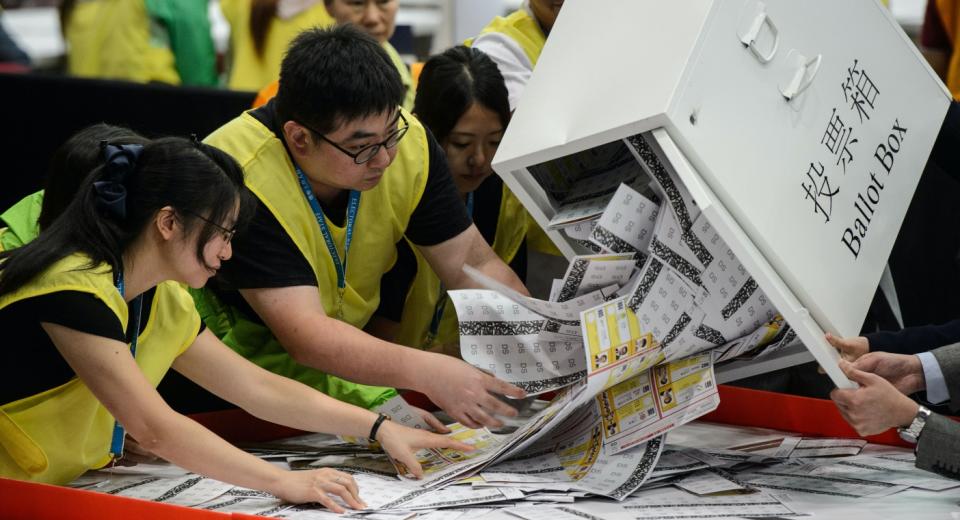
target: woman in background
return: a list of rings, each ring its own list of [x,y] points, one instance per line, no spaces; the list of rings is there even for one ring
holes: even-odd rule
[[[427,61],[420,76],[414,108],[415,114],[433,134],[444,149],[451,174],[463,201],[480,232],[498,255],[523,279],[526,273],[526,248],[524,244],[528,223],[527,212],[491,168],[491,162],[509,121],[510,113],[507,91],[497,65],[481,51],[458,45]],[[446,292],[429,266],[404,240],[398,243],[398,259],[395,268],[382,279],[380,307],[370,331],[408,346],[441,350],[453,355],[459,355],[459,337],[454,309],[448,308]]]
[[[220,0],[221,9],[231,28],[227,87],[237,90],[258,91],[278,79],[282,58],[292,40],[304,29],[333,25],[334,21],[320,0]]]

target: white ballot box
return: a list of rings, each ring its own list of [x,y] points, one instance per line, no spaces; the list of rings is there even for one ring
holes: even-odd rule
[[[837,367],[837,355],[822,337],[826,331],[846,337],[858,334],[906,211],[951,99],[948,93],[886,9],[876,0],[570,0],[565,4],[494,159],[495,169],[566,256],[582,253],[589,226],[575,226],[596,217],[623,182],[642,194],[650,192],[650,179],[659,175],[676,184],[659,204],[673,206],[681,233],[698,223],[708,224],[723,240],[837,385],[851,386]],[[786,358],[764,360],[741,376],[811,359],[790,351]]]

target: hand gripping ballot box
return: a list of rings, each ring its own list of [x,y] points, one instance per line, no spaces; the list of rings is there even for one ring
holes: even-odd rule
[[[643,193],[652,177],[676,184],[665,191],[682,234],[699,220],[719,235],[804,345],[760,361],[727,366],[717,377],[723,381],[817,359],[837,386],[852,386],[837,367],[838,355],[823,338],[826,331],[845,337],[858,334],[910,201],[949,104],[949,94],[884,7],[874,0],[570,0],[566,1],[494,159],[494,168],[566,256],[584,253],[583,239],[569,227],[599,214],[622,182]]]

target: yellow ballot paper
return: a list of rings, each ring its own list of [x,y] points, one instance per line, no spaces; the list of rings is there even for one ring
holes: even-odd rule
[[[642,331],[636,315],[626,304],[627,298],[623,297],[581,313],[581,322],[583,337],[588,366],[588,378],[605,377],[604,389],[622,382],[647,370],[664,359],[662,350],[651,333]]]

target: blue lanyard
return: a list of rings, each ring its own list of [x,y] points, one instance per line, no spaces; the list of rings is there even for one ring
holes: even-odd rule
[[[130,343],[130,350],[131,354],[135,359],[141,316],[143,295],[138,295],[135,299],[131,319],[128,323],[132,322],[133,328]],[[124,448],[125,430],[119,421],[115,420],[110,447],[110,455],[112,460],[116,461],[122,457]],[[122,270],[118,275],[116,286],[121,296],[124,297],[125,287]]]
[[[344,251],[342,261],[338,252],[318,201],[303,172],[299,166],[295,166],[300,186],[314,214],[335,267],[337,274],[338,300],[337,318],[343,319],[343,307],[346,282],[345,277],[347,266],[348,254],[352,240],[353,230],[359,206],[360,192],[355,190],[350,191],[348,207]]]
[[[473,220],[474,202],[474,192],[467,193],[466,207],[468,215]]]
[[[431,320],[429,331],[424,343],[424,347],[429,347],[439,332],[439,327],[445,308],[448,299],[445,288],[441,281],[438,298]],[[466,206],[469,217],[473,219],[474,201],[474,192],[469,192],[467,196]]]

